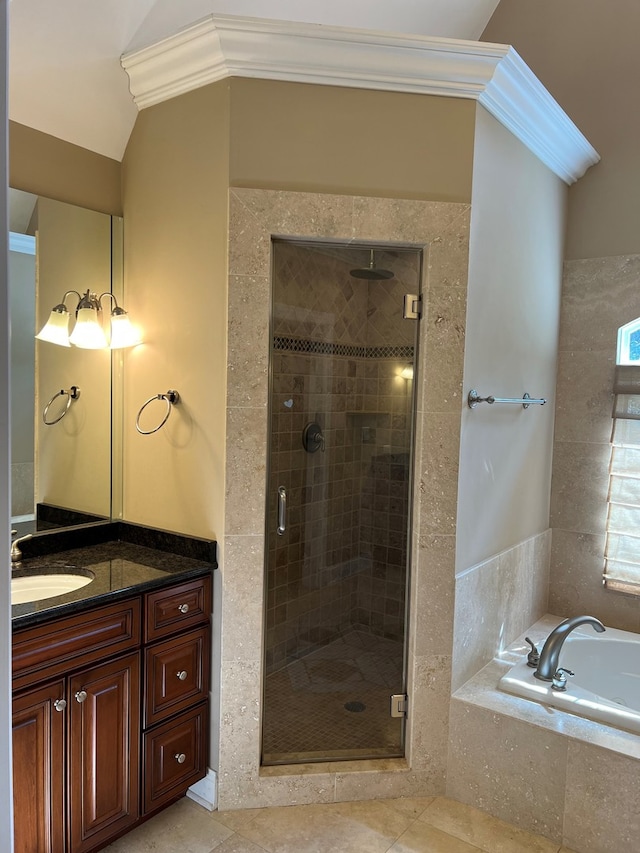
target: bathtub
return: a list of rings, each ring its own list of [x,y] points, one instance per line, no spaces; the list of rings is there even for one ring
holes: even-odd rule
[[[560,666],[573,671],[576,676],[568,679],[566,692],[552,690],[549,684],[534,677],[534,669],[527,666],[526,657],[514,666],[499,680],[498,687],[502,691],[593,720],[640,734],[640,635],[608,628],[604,634],[595,634],[591,626],[585,625],[574,630],[566,640],[560,654]]]

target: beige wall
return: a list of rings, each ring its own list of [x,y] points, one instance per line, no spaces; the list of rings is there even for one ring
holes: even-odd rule
[[[640,31],[640,4],[635,0],[562,0],[538,0],[534,3],[524,3],[520,0],[502,0],[482,35],[483,40],[512,44],[601,155],[602,160],[571,188],[569,195],[569,212],[566,257],[572,259],[636,253],[640,252],[640,233],[637,227],[640,216],[640,112],[637,108],[637,85],[640,74],[640,53],[637,47],[637,36]]]
[[[638,630],[637,599],[602,589],[602,578],[611,423],[613,367],[618,327],[640,315],[638,303],[640,235],[637,225],[640,218],[640,112],[635,108],[640,61],[635,39],[640,26],[640,5],[633,0],[612,0],[605,4],[592,0],[567,0],[560,4],[547,0],[532,4],[502,0],[482,38],[512,43],[602,155],[602,161],[570,188],[567,242],[560,331],[551,515],[553,542],[551,563],[550,610],[560,616],[589,612],[613,626]]]
[[[482,396],[518,397],[527,391],[531,396],[548,398],[548,404],[523,410],[521,406],[480,404],[474,411],[463,405],[460,486],[458,509],[457,567],[459,571],[548,529],[555,383],[562,266],[562,243],[566,186],[480,106],[477,117],[470,246],[470,259],[464,394],[474,387]]]
[[[111,354],[109,350],[91,350],[61,347],[44,341],[36,341],[35,434],[36,501],[108,517],[110,513],[111,487]],[[38,202],[36,325],[38,331],[45,324],[54,305],[59,304],[68,289],[82,294],[88,289],[99,295],[111,289],[111,216],[49,199],[41,198]],[[79,400],[72,402],[66,415],[57,424],[46,426],[41,416],[46,405],[62,389],[69,389],[74,384],[81,389]],[[62,413],[67,398],[58,395],[48,414],[50,420]],[[78,298],[71,294],[66,303],[71,315],[70,330]],[[111,304],[106,300],[103,307],[109,312]]]
[[[521,397],[524,392],[549,400],[546,405],[524,409],[519,405],[481,403],[471,411],[463,399],[456,543],[456,579],[453,684],[455,690],[546,611],[551,538],[548,531],[554,412],[554,401],[562,264],[562,239],[567,187],[482,107],[478,107],[475,147],[463,395],[473,388],[482,396]]]
[[[11,187],[106,213],[121,215],[120,163],[116,161],[15,122],[9,122],[9,183]]]
[[[367,195],[466,200],[470,197],[474,104],[466,101],[232,78],[145,110],[139,115],[122,164],[126,254],[125,295],[128,310],[142,321],[145,344],[125,356],[124,512],[126,519],[204,536],[219,534],[224,482],[220,454],[225,431],[218,406],[223,397],[226,354],[226,293],[223,275],[226,263],[226,197],[228,185],[346,191],[362,188]],[[175,387],[184,397],[165,428],[157,435],[141,437],[132,429],[139,406],[149,397]]]
[[[127,520],[205,537],[221,537],[224,500],[224,407],[226,380],[226,259],[228,138],[228,83],[218,83],[140,112],[123,160],[123,189],[125,236],[125,303],[129,312],[140,321],[145,343],[124,354],[124,516]],[[134,428],[137,412],[148,397],[175,388],[182,396],[164,428],[152,435],[140,436]],[[162,401],[149,406],[147,429],[164,416]]]
[[[471,100],[239,78],[231,79],[231,119],[230,182],[231,186],[300,191],[466,202],[470,200],[475,106]]]

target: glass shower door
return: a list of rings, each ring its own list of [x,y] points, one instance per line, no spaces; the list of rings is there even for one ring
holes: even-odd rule
[[[266,580],[266,620],[263,717],[263,763],[269,764],[403,755],[404,719],[391,716],[391,696],[404,694],[405,615],[409,537],[412,433],[414,417],[413,375],[418,321],[403,318],[404,293],[419,293],[422,253],[412,249],[359,247],[283,241],[274,241]]]

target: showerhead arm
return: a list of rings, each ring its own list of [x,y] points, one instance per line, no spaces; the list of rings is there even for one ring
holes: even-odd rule
[[[394,273],[388,270],[377,268],[375,264],[375,260],[374,249],[370,249],[370,257],[369,266],[364,268],[358,268],[350,270],[350,275],[356,278],[368,280],[386,280],[394,278]]]

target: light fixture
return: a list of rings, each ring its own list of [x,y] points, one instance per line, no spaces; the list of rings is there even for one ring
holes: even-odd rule
[[[410,363],[401,369],[399,374],[402,379],[409,380],[413,379],[414,373],[413,364]]]
[[[72,345],[85,349],[123,348],[140,343],[140,337],[131,324],[127,312],[118,305],[116,298],[112,293],[106,292],[98,296],[88,290],[81,296],[77,291],[69,290],[64,294],[62,302],[54,307],[46,324],[36,336],[37,339],[68,347]],[[109,342],[101,323],[102,301],[103,297],[108,297],[115,303],[110,315],[111,323]],[[65,303],[66,297],[73,293],[78,298],[75,327],[69,336],[68,332],[70,315]]]

